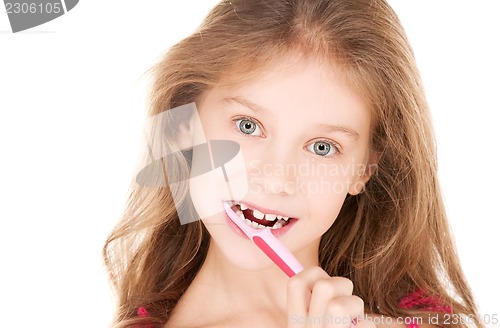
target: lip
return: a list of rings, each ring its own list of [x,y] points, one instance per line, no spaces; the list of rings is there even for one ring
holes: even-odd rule
[[[223,211],[223,212],[225,216],[225,220],[228,226],[238,235],[245,239],[249,240],[248,236],[232,221],[224,210]]]
[[[259,206],[253,203],[249,202],[245,200],[237,200],[239,201],[233,200],[229,200],[225,202],[232,203],[243,203],[249,206],[250,208],[255,209],[265,214],[265,213],[269,213],[277,215],[284,217],[288,217],[291,219],[298,220],[298,218],[294,216],[284,213],[278,210],[271,209]]]
[[[274,229],[264,228],[270,230],[273,235],[278,238],[282,236],[288,232],[295,224],[299,220],[293,217],[289,217],[289,223],[283,227],[278,229]],[[238,235],[248,240],[249,240],[248,236],[231,220],[223,208],[223,212],[227,223],[234,232]],[[282,216],[288,216],[280,212],[273,212],[273,210],[268,210],[261,207],[255,206],[251,203],[244,201],[237,201],[242,202],[246,204],[250,207],[256,209],[260,211],[269,211],[266,213],[271,213]],[[236,202],[232,200],[230,201],[224,201],[230,204]],[[267,212],[262,212],[265,213]]]

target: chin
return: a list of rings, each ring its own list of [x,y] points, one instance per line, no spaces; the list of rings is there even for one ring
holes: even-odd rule
[[[274,265],[270,259],[241,232],[234,231],[234,227],[230,227],[228,222],[225,222],[225,215],[221,213],[208,218],[201,219],[211,236],[211,242],[209,252],[215,253],[215,259],[220,260],[224,259],[236,267],[245,270],[252,271],[256,271],[264,269]]]

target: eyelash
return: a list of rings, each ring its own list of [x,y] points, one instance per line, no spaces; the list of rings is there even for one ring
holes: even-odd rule
[[[243,135],[250,138],[261,137],[265,137],[263,130],[262,125],[259,121],[250,117],[244,116],[237,116],[231,120],[231,125],[234,131],[235,131],[239,134]],[[247,120],[252,122],[257,125],[264,135],[262,136],[254,136],[242,132],[239,127],[236,123],[242,120]],[[314,143],[319,142],[323,142],[329,145],[334,149],[335,153],[332,155],[327,156],[323,156],[316,154],[312,152],[316,156],[324,158],[329,158],[336,157],[343,153],[341,151],[341,146],[337,143],[329,139],[323,139],[314,140],[313,143],[309,143],[305,148]]]
[[[263,130],[262,125],[259,121],[250,117],[243,116],[239,116],[234,118],[231,120],[231,125],[234,130],[238,133],[243,135],[247,137],[253,137],[251,138],[260,137],[265,137]],[[243,133],[239,128],[236,123],[242,120],[247,120],[252,122],[257,125],[264,135],[264,136],[253,136],[249,134]]]
[[[327,144],[334,149],[335,153],[331,155],[326,156],[322,156],[314,153],[312,153],[320,157],[325,158],[331,158],[336,157],[342,154],[341,150],[341,146],[337,143],[329,139],[317,139],[319,140],[314,140],[313,142],[308,144],[308,146],[317,142],[322,142]]]

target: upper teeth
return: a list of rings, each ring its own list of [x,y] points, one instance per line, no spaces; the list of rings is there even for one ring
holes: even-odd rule
[[[272,214],[265,214],[265,219],[269,221],[274,221],[277,217],[276,215]]]
[[[241,202],[234,203],[240,205],[241,212],[242,211],[249,209],[252,211],[252,214],[255,218],[260,219],[264,219],[264,218],[269,221],[273,221],[277,219],[279,220],[282,219],[288,222],[289,218],[290,217],[285,217],[280,215],[269,213],[263,213],[256,209],[249,208],[249,206]]]
[[[253,216],[258,219],[263,219],[264,217],[264,213],[261,212],[255,209],[253,211]],[[267,217],[267,214],[266,215]]]

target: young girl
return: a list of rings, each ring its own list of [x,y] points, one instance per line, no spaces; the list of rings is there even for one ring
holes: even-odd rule
[[[155,186],[134,183],[123,220],[112,233],[104,248],[104,257],[120,302],[113,327],[364,327],[481,326],[474,301],[459,264],[452,241],[437,178],[435,144],[427,105],[413,55],[397,16],[384,0],[224,0],[212,10],[197,32],[172,47],[156,67],[149,115],[156,116],[183,105],[195,103],[205,140],[224,140],[238,144],[245,163],[243,170],[229,172],[225,180],[193,179],[185,189],[166,184]],[[250,225],[263,224],[259,229],[269,229],[305,268],[290,279],[275,265],[227,218],[221,202],[229,200],[221,190],[229,178],[242,193],[229,201],[236,211],[241,211]],[[161,158],[168,176],[179,174],[178,181],[187,180],[182,165],[192,169],[198,160],[185,153],[174,160]],[[201,219],[184,225],[179,215],[191,203]],[[173,135],[201,132],[194,125],[179,126]],[[206,207],[219,209],[214,213],[204,213]]]

